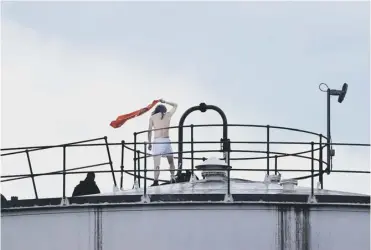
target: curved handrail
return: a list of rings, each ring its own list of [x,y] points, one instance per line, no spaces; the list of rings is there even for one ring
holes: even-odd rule
[[[54,148],[80,147],[99,146],[106,146],[108,154],[109,161],[104,163],[70,169],[64,168],[63,170],[34,174],[32,172],[32,167],[30,163],[31,174],[21,175],[12,175],[0,176],[7,179],[0,181],[5,182],[18,180],[26,178],[32,178],[45,175],[57,175],[62,174],[64,177],[64,185],[63,189],[65,189],[65,175],[70,174],[87,173],[82,171],[76,172],[71,171],[106,165],[110,165],[112,170],[94,171],[97,173],[112,173],[114,181],[116,183],[114,173],[121,172],[121,187],[122,185],[122,177],[123,173],[133,176],[134,180],[139,179],[149,180],[154,180],[146,176],[146,171],[153,171],[147,169],[146,163],[146,159],[152,155],[146,153],[146,148],[144,151],[138,150],[138,145],[146,146],[147,142],[140,142],[136,136],[149,131],[149,129],[134,133],[135,142],[108,143],[107,137],[105,137],[77,142],[55,145],[12,148],[2,148],[1,151],[17,151],[15,152],[8,152],[0,155],[2,156],[25,153]],[[234,150],[228,147],[228,161],[259,160],[266,159],[268,164],[270,159],[277,159],[285,157],[295,157],[312,160],[312,170],[279,169],[275,166],[275,171],[312,172],[310,175],[295,177],[297,180],[301,179],[312,178],[323,175],[327,170],[320,169],[315,171],[313,168],[313,162],[317,162],[328,167],[328,162],[325,161],[321,155],[324,148],[328,147],[327,143],[321,141],[328,138],[321,134],[299,129],[278,126],[243,124],[200,124],[192,125],[176,126],[169,127],[168,129],[181,128],[218,127],[224,126],[227,127],[256,127],[268,129],[268,132],[272,129],[285,130],[304,133],[320,137],[318,142],[302,142],[289,141],[284,142],[270,141],[268,136],[266,141],[229,141],[228,137],[223,135],[224,139],[228,139],[228,143],[235,144],[267,144],[267,151],[261,150]],[[274,144],[281,145],[311,145],[311,149],[299,152],[289,153],[274,151],[269,151],[269,146]],[[122,153],[121,170],[113,170],[112,163],[109,151],[109,146],[122,146]],[[190,152],[181,150],[182,160],[192,160],[192,169],[187,169],[192,171],[199,171],[193,169],[193,160],[204,160],[204,157],[193,157],[193,154],[199,153],[216,152],[222,152],[222,150],[193,150],[193,146]],[[123,162],[124,149],[134,152],[134,170],[124,169]],[[268,154],[264,157],[229,157],[229,153],[249,153]],[[220,141],[193,141],[193,137],[190,141],[182,141],[182,144],[220,144]],[[230,178],[229,171],[267,171],[268,174],[270,169],[268,165],[267,170],[261,169],[230,169],[228,172],[228,181]],[[350,143],[331,143],[329,145],[371,146],[370,144]],[[331,170],[331,172],[362,173],[370,173],[370,171]],[[140,169],[139,163],[143,158],[145,161],[144,169]],[[104,138],[105,143],[90,143]],[[313,156],[316,151],[320,152],[319,160]],[[183,154],[191,153],[191,157],[183,157]],[[171,143],[180,145],[178,140]],[[304,156],[309,153],[313,154],[310,156]],[[179,155],[179,151],[172,153]],[[319,147],[314,148],[314,145],[319,145]],[[164,179],[159,181],[166,183]],[[179,156],[174,158],[179,160]],[[144,177],[141,173],[145,172]],[[138,161],[138,167],[135,165]],[[130,147],[132,144],[134,148]]]
[[[317,136],[321,136],[325,139],[328,139],[325,135],[306,130],[299,129],[288,127],[279,126],[266,125],[246,124],[229,124],[226,126],[231,127],[247,127],[266,128],[268,126],[271,128],[275,129],[290,130],[288,131],[300,132]],[[196,127],[221,127],[224,125],[222,124],[190,124],[188,125],[183,125],[183,128],[190,128],[191,126]],[[162,130],[162,128],[159,129],[145,130],[138,131],[140,132],[134,132],[138,135],[152,131]],[[180,127],[178,126],[171,126],[167,128],[170,130],[175,129]]]

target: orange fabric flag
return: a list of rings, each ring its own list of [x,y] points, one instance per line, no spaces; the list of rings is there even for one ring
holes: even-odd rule
[[[122,126],[128,120],[141,115],[147,112],[148,111],[160,101],[161,100],[154,100],[152,103],[143,108],[133,112],[119,116],[115,119],[117,120],[111,122],[110,125],[111,126],[114,128],[118,128]]]

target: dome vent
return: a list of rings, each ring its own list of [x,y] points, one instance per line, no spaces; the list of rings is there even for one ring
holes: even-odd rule
[[[201,174],[205,180],[222,181],[226,180],[227,176],[227,172],[230,167],[224,161],[219,159],[215,157],[211,157],[203,162],[199,165],[196,166],[196,169],[202,170]]]

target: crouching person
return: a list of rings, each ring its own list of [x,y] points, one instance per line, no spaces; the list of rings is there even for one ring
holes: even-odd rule
[[[95,181],[95,176],[94,172],[89,172],[86,177],[85,180],[81,181],[80,182],[74,189],[72,196],[78,196],[95,194],[99,194],[100,192],[100,191]]]

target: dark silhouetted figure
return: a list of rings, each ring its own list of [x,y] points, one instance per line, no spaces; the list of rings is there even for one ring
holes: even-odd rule
[[[89,172],[86,177],[85,180],[81,181],[80,182],[75,188],[73,192],[72,196],[79,196],[84,195],[99,194],[100,192],[100,191],[95,181],[94,182],[95,176],[94,172]]]
[[[1,207],[5,207],[4,208],[8,206],[8,202],[4,195],[1,194]]]

